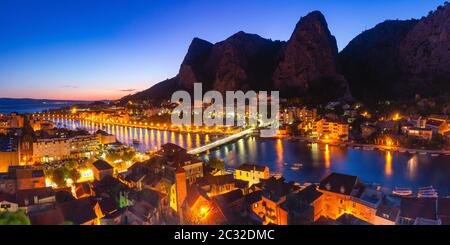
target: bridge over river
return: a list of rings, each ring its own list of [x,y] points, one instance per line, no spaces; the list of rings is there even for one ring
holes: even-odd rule
[[[247,135],[253,134],[257,129],[252,127],[252,128],[247,129],[218,140],[205,145],[192,149],[187,152],[190,154],[199,154],[214,148],[238,139]]]

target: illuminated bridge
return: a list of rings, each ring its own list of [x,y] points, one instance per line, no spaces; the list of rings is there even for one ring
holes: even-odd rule
[[[221,139],[199,147],[191,150],[187,152],[190,154],[199,154],[214,148],[228,143],[238,139],[247,135],[249,135],[255,132],[260,128],[264,128],[269,126],[275,122],[277,122],[278,121],[261,122],[263,121],[259,120],[258,127],[255,126],[237,133],[233,134]]]
[[[238,139],[247,135],[254,133],[257,130],[253,127],[242,131],[235,134],[230,135],[226,137],[210,143],[200,147],[192,149],[193,150],[188,151],[189,154],[198,154],[202,153],[211,149],[222,145]]]

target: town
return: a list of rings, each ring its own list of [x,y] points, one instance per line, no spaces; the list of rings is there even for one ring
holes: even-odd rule
[[[82,225],[117,225],[206,224],[274,224],[278,225],[301,224],[341,224],[345,225],[366,224],[379,225],[450,224],[450,198],[438,196],[437,191],[431,188],[414,193],[408,189],[390,189],[378,184],[370,183],[356,176],[333,172],[314,183],[300,183],[289,180],[260,163],[246,163],[231,169],[219,158],[201,159],[201,154],[167,142],[156,148],[141,152],[134,147],[138,142],[129,145],[119,142],[116,136],[101,129],[91,132],[81,128],[70,129],[57,120],[80,120],[99,125],[119,125],[127,127],[200,134],[214,136],[213,142],[234,135],[247,138],[242,132],[253,126],[237,127],[175,127],[170,124],[170,113],[174,105],[167,103],[157,107],[135,101],[129,101],[125,104],[105,103],[81,105],[31,114],[10,113],[0,117],[0,220],[37,225],[71,224]],[[305,106],[288,100],[282,102],[279,118],[281,126],[275,138],[292,141],[305,141],[309,144],[332,145],[370,151],[375,150],[413,154],[450,155],[448,145],[450,134],[448,116],[441,114],[407,114],[403,111],[387,110],[382,113],[370,110],[360,103],[331,102],[322,107]],[[292,169],[300,169],[302,164],[293,164]]]

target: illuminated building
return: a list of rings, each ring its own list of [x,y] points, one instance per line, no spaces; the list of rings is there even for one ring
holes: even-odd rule
[[[161,225],[163,222],[163,218],[168,210],[168,206],[167,195],[153,190],[145,189],[137,192],[133,191],[130,193],[129,197],[132,203],[123,214],[126,218],[126,224],[137,225]]]
[[[54,123],[52,121],[44,120],[30,120],[30,125],[33,129],[34,131],[43,130],[49,130],[54,128]]]
[[[213,176],[208,174],[204,177],[200,179],[197,180],[196,185],[202,188],[208,195],[209,196],[215,196],[226,193],[232,191],[236,189],[233,174],[219,175],[217,175]]]
[[[99,144],[99,138],[95,135],[76,135],[78,136],[71,137],[69,140],[70,146],[70,150],[72,157],[90,157],[94,153],[97,148]]]
[[[355,176],[333,173],[321,181],[318,190],[323,193],[323,211],[322,216],[326,217],[333,220],[336,220],[343,215],[351,215],[355,217],[371,224],[395,224],[396,216],[393,222],[391,217],[384,215],[387,212],[377,212],[379,207],[384,201],[384,197],[383,195],[377,186],[366,185],[361,183],[358,177]],[[392,207],[384,206],[387,209]]]
[[[162,164],[166,170],[173,173],[180,167],[184,169],[186,173],[186,178],[189,185],[191,185],[196,182],[197,179],[203,177],[203,162],[199,159],[192,155],[187,153],[186,149],[174,144],[169,143],[161,146],[161,150],[160,150],[155,154],[162,158]]]
[[[22,128],[24,125],[24,118],[23,116],[16,113],[10,113],[12,114],[6,115],[0,114],[0,132],[3,132],[8,129],[15,128]]]
[[[19,148],[18,141],[16,138],[0,136],[0,172],[5,172],[7,171],[9,166],[18,165],[19,163],[19,155],[20,151]]]
[[[93,171],[94,179],[98,181],[100,181],[106,177],[107,176],[113,177],[114,169],[110,164],[105,161],[101,160],[97,160],[92,164],[93,166]]]
[[[16,199],[14,195],[9,194],[0,192],[0,212],[6,211],[13,212],[14,212],[18,211],[19,207],[16,201]]]
[[[303,107],[301,108],[297,108],[295,113],[296,117],[302,122],[299,125],[299,129],[302,129],[306,131],[312,129],[313,127],[314,121],[316,120],[317,116],[317,109],[313,108],[314,109],[308,109],[307,107]]]
[[[52,138],[50,139],[37,139],[33,144],[33,160],[40,162],[50,162],[56,160],[61,160],[69,158],[71,153],[70,143],[68,139],[62,138]]]
[[[116,139],[115,135],[111,134],[109,134],[104,131],[99,130],[98,132],[97,130],[97,135],[99,144],[103,145],[112,144],[116,143],[117,139]]]
[[[268,179],[270,176],[269,168],[266,166],[257,165],[251,164],[242,164],[242,165],[235,169],[235,179],[242,180],[248,182],[250,187],[254,184],[261,183],[259,182],[263,179]]]
[[[413,127],[415,128],[410,128],[408,131],[408,136],[418,138],[427,140],[431,140],[433,135],[433,131],[431,129],[427,128],[421,128]]]
[[[434,134],[442,134],[442,136],[446,132],[450,130],[448,124],[448,116],[444,115],[431,115],[427,118],[426,123],[426,127],[432,129]]]
[[[259,222],[264,225],[271,224],[284,225],[288,224],[288,217],[289,211],[284,204],[289,194],[299,190],[301,188],[297,186],[292,182],[285,182],[285,178],[280,178],[270,177],[272,178],[261,180],[262,181],[254,186],[261,191],[261,196],[255,200],[249,203],[252,212],[259,217]]]
[[[348,141],[349,129],[349,127],[348,123],[342,122],[335,120],[323,119],[319,119],[321,120],[316,120],[313,124],[313,126],[312,130],[314,135],[319,139],[325,141]]]
[[[34,168],[30,166],[10,166],[7,173],[0,173],[0,191],[5,193],[14,194],[20,190],[30,189],[41,188],[46,186],[45,180],[45,176],[43,170]]]
[[[315,185],[310,185],[297,192],[288,195],[285,202],[280,205],[283,210],[286,210],[287,214],[287,224],[292,225],[301,225],[312,224],[318,221],[321,216],[323,212],[323,202],[322,193],[317,190]]]
[[[223,212],[215,200],[209,197],[204,191],[197,187],[193,187],[190,191],[185,200],[182,206],[183,212],[183,216],[181,224],[202,225],[208,224],[213,225],[225,224],[227,220],[223,213]]]

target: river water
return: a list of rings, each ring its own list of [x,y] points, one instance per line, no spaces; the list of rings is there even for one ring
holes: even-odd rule
[[[316,183],[332,172],[337,172],[359,176],[362,181],[376,183],[392,188],[397,187],[409,187],[415,189],[420,187],[433,185],[439,192],[441,196],[450,194],[450,156],[435,156],[393,152],[358,150],[346,147],[321,145],[316,144],[308,145],[303,142],[275,139],[262,139],[258,137],[248,136],[202,155],[201,157],[206,160],[212,157],[223,158],[228,168],[233,168],[245,163],[251,163],[269,166],[272,173],[280,173],[287,179],[302,183],[307,182]],[[151,130],[136,128],[96,124],[76,120],[62,119],[54,119],[57,124],[71,129],[84,128],[91,132],[101,129],[116,135],[117,139],[125,144],[132,145],[132,139],[138,139],[142,144],[134,146],[141,151],[152,150],[166,143],[174,143],[188,149],[195,148],[213,140],[206,135],[198,134],[181,134],[167,131]],[[289,165],[294,163],[300,163],[304,166],[299,170],[292,170]]]

